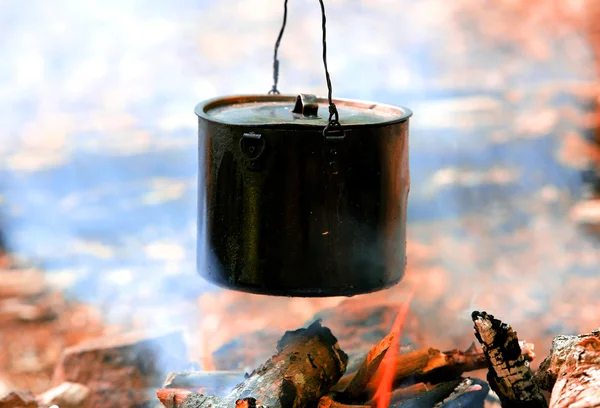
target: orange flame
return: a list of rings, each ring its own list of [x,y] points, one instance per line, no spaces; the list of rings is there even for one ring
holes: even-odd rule
[[[391,332],[393,335],[388,349],[378,369],[375,383],[378,384],[373,399],[374,403],[377,408],[389,408],[393,383],[395,372],[395,362],[399,351],[402,329],[405,322],[411,301],[415,291],[414,286],[410,291],[405,302],[401,306],[393,325]]]

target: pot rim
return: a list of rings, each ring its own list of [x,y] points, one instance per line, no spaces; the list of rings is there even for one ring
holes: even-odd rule
[[[197,116],[210,122],[230,126],[250,127],[299,128],[323,129],[324,123],[288,123],[282,122],[278,123],[270,122],[236,123],[228,122],[215,118],[207,113],[207,109],[223,106],[253,102],[266,102],[289,101],[292,105],[295,101],[298,95],[288,94],[242,94],[238,95],[229,95],[211,98],[201,102],[196,105],[194,111]],[[360,108],[371,109],[375,106],[381,108],[399,112],[398,116],[394,118],[375,123],[368,123],[346,124],[341,119],[341,124],[345,129],[352,128],[368,128],[392,125],[407,121],[413,114],[412,110],[403,106],[398,106],[387,104],[351,99],[339,98],[332,101],[337,104],[345,104]],[[319,103],[327,104],[328,100],[322,97],[317,98]]]

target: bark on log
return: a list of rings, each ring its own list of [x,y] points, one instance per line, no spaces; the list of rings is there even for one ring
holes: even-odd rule
[[[346,354],[340,349],[336,339],[328,328],[322,327],[320,321],[316,321],[307,328],[285,333],[277,345],[277,353],[250,375],[224,398],[220,399],[216,397],[209,401],[206,400],[207,396],[200,397],[200,393],[191,393],[181,406],[187,408],[225,407],[229,408],[234,406],[238,400],[248,398],[255,398],[258,405],[267,406],[271,408],[303,407],[318,403],[319,399],[339,380],[345,371],[348,358]]]
[[[533,373],[520,348],[516,332],[508,325],[486,313],[474,311],[471,316],[474,323],[475,335],[482,346],[489,365],[487,379],[491,387],[498,395],[504,408],[519,407],[543,408],[547,407],[547,403],[533,377]]]
[[[560,372],[566,360],[575,347],[585,339],[593,338],[600,339],[600,328],[588,334],[573,336],[564,336],[566,335],[556,336],[553,340],[551,350],[549,356],[544,359],[539,368],[535,374],[535,380],[542,389],[550,392],[554,387]]]
[[[589,337],[579,342],[570,352],[561,368],[557,381],[553,389],[550,402],[550,408],[567,408],[572,407],[583,408],[600,407],[600,339],[593,337]]]

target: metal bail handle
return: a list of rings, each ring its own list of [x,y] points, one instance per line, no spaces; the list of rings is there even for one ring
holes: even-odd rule
[[[339,140],[344,139],[344,131],[339,121],[339,114],[336,106],[333,102],[332,95],[332,86],[327,64],[326,24],[326,14],[323,0],[319,0],[322,18],[322,34],[323,62],[328,90],[329,116],[329,124],[324,128],[323,133],[324,137],[329,140],[332,138]],[[284,7],[283,23],[276,41],[274,49],[273,68],[273,75],[274,83],[268,94],[281,94],[277,88],[279,76],[279,61],[277,58],[278,51],[285,28],[287,20],[288,0],[284,0]],[[298,106],[298,99],[293,112],[300,113],[295,111]]]

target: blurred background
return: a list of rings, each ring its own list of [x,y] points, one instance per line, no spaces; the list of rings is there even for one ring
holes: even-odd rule
[[[85,309],[85,320],[68,317],[67,328],[77,325],[88,334],[69,339],[55,335],[54,355],[39,354],[49,343],[7,331],[24,315],[2,319],[4,345],[17,343],[28,364],[0,355],[0,371],[12,372],[10,381],[43,390],[46,376],[30,384],[20,372],[50,371],[61,347],[101,333],[129,328],[162,329],[183,326],[193,329],[189,342],[200,360],[237,335],[265,328],[294,329],[324,307],[335,307],[343,299],[285,299],[237,294],[217,289],[195,275],[196,225],[197,121],[192,108],[203,99],[230,94],[266,93],[272,85],[272,54],[283,13],[283,0],[198,0],[0,1],[0,241],[6,254],[4,268],[30,270],[64,301]],[[418,283],[411,325],[414,341],[445,347],[467,347],[472,339],[470,311],[483,308],[510,323],[545,354],[554,335],[589,331],[600,326],[600,256],[598,203],[600,151],[598,147],[600,50],[598,0],[418,0],[327,0],[328,50],[334,96],[407,106],[414,111],[410,136],[409,263],[406,279],[395,289],[355,298],[355,302],[400,301],[409,283]],[[326,94],[320,47],[320,10],[317,0],[293,0],[280,50],[280,90],[284,93]]]

